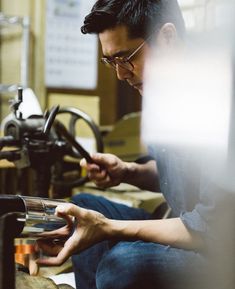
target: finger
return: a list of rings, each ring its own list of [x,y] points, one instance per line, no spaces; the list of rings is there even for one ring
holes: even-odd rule
[[[99,173],[101,170],[101,166],[96,164],[89,164],[87,167],[87,171],[90,172],[95,173]]]
[[[65,215],[69,215],[75,217],[79,219],[79,218],[83,218],[85,213],[89,210],[82,208],[70,203],[66,203],[68,204],[65,204],[57,206],[56,211],[56,213]]]
[[[107,188],[113,185],[109,176],[107,176],[105,180],[96,181],[95,183],[98,187],[103,188]]]
[[[67,224],[67,226],[63,226],[67,228],[65,229],[72,229],[74,224],[74,218],[68,215],[61,213],[60,213],[56,211],[55,210],[55,215],[64,219],[65,219],[65,220]],[[63,229],[61,228],[59,229],[57,230],[59,230]]]
[[[57,258],[59,257],[57,255],[56,257],[42,258],[37,259],[36,262],[38,265],[45,266],[58,266],[62,264],[64,264],[62,263],[66,261],[65,259],[64,261]]]
[[[58,254],[61,250],[63,248],[62,245],[59,244],[54,242],[53,240],[43,240],[39,239],[38,241],[37,239],[37,245],[40,249],[41,250],[46,254],[52,256],[57,256]]]
[[[68,236],[73,226],[71,227],[67,225],[63,227],[52,231],[45,232],[38,234],[38,237],[43,238],[53,239],[54,238],[63,238]]]
[[[89,172],[88,175],[89,179],[97,181],[105,180],[107,176],[108,175],[106,170],[103,170],[99,172]]]
[[[94,163],[87,163],[87,161],[83,158],[80,162],[80,166],[90,171],[98,171],[100,170],[100,166],[98,164]]]
[[[84,168],[88,167],[87,166],[87,162],[85,158],[82,158],[80,162],[80,166]]]
[[[108,167],[113,164],[116,159],[114,156],[115,155],[109,154],[97,153],[93,153],[95,154],[92,154],[92,158],[96,164],[97,164],[103,167]]]
[[[109,175],[107,173],[103,178],[97,179],[96,178],[96,183],[102,184],[103,185],[107,184],[111,182],[111,179]]]
[[[101,167],[98,165],[94,163],[90,164],[89,165],[85,159],[82,159],[80,162],[81,167],[85,169],[88,173],[88,175],[91,173],[96,174],[94,173],[99,173],[101,171]]]
[[[63,264],[74,252],[74,247],[75,239],[74,241],[72,237],[65,243],[65,246],[61,248],[61,249],[56,257],[52,257],[39,259],[37,260],[37,264],[48,266],[57,266]]]
[[[74,252],[74,242],[72,242],[72,239],[74,238],[69,239],[67,242],[66,242],[64,247],[60,251],[57,256],[55,260],[54,258],[54,262],[58,263],[56,264],[61,264],[65,262]]]
[[[39,267],[37,263],[36,264],[36,259],[30,256],[29,260],[29,264],[28,266],[30,275],[32,276],[36,276],[38,275]]]

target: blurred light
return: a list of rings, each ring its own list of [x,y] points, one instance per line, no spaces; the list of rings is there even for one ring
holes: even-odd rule
[[[228,16],[227,20],[219,23],[222,25],[204,33],[191,34],[187,39],[187,44],[169,48],[161,51],[161,47],[156,47],[154,52],[150,55],[145,67],[142,121],[142,138],[144,143],[159,146],[163,149],[167,147],[190,150],[196,161],[195,165],[204,166],[204,172],[210,172],[210,176],[217,185],[235,192],[235,184],[232,177],[234,169],[231,170],[232,155],[235,154],[234,146],[230,143],[235,140],[231,123],[234,118],[233,100],[234,94],[234,74],[232,45],[235,26],[230,23],[232,19]],[[221,11],[220,17],[227,17]]]
[[[231,60],[229,55],[229,51],[213,51],[209,50],[201,52],[186,52],[176,55],[156,57],[146,64],[143,112],[143,137],[145,141],[152,143],[158,143],[175,145],[190,146],[196,148],[209,148],[226,150],[228,143],[229,123],[232,88],[232,73]]]

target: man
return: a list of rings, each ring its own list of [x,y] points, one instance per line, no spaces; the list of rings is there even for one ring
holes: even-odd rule
[[[47,259],[39,260],[40,264],[55,265],[61,264],[72,255],[77,288],[102,289],[111,288],[116,289],[157,289],[166,289],[210,288],[203,285],[205,280],[207,261],[204,253],[208,226],[205,217],[208,207],[201,202],[200,181],[196,182],[198,174],[194,175],[194,170],[187,170],[190,165],[179,171],[177,163],[171,161],[172,154],[164,149],[152,154],[158,160],[150,159],[144,164],[124,162],[115,156],[108,154],[96,154],[92,156],[94,164],[87,164],[83,159],[80,164],[87,169],[89,176],[99,187],[104,188],[117,185],[123,182],[131,184],[147,190],[156,191],[161,190],[172,209],[172,216],[168,219],[153,219],[152,216],[142,210],[136,209],[113,203],[103,198],[82,194],[74,197],[73,201],[77,206],[70,204],[57,208],[57,214],[68,220],[68,226],[52,233],[47,241],[38,241],[42,249],[54,256]],[[143,75],[145,59],[150,52],[152,43],[160,49],[171,50],[180,45],[184,34],[184,24],[180,10],[176,0],[98,0],[93,7],[91,12],[85,19],[82,33],[94,33],[98,34],[103,53],[102,62],[115,70],[118,78],[127,82],[141,93],[143,92]],[[53,242],[54,237],[69,238],[63,245]],[[184,164],[190,163],[190,157],[181,156]],[[70,216],[76,217],[74,232]]]

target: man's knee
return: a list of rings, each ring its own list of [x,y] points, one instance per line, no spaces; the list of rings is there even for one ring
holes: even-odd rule
[[[138,264],[136,264],[136,260],[130,256],[130,251],[127,246],[121,246],[117,245],[103,257],[98,267],[96,275],[96,285],[98,289],[123,289],[127,288],[129,289],[133,288],[137,289],[142,287],[137,286],[139,281],[138,280],[138,276],[140,272],[138,272]]]
[[[116,217],[114,216],[112,214],[114,210],[115,213],[115,209],[113,210],[114,205],[102,196],[97,196],[87,193],[80,193],[72,197],[71,201],[75,204],[83,208],[88,209],[94,210],[101,213],[107,217],[110,218]]]
[[[96,285],[98,289],[118,289],[125,288],[124,284],[120,284],[121,282],[125,282],[124,280],[126,277],[122,274],[125,269],[124,264],[122,264],[122,256],[117,250],[113,250],[104,256],[99,265],[97,270],[96,277]],[[122,276],[119,275],[121,274]]]
[[[98,289],[144,289],[142,288],[154,289],[159,288],[163,289],[176,288],[186,288],[184,287],[175,287],[175,280],[180,270],[177,270],[178,264],[168,264],[172,261],[174,262],[174,257],[165,246],[153,243],[147,243],[140,241],[134,242],[120,242],[109,251],[102,259],[99,264],[96,275],[96,284]],[[171,271],[173,278],[169,278],[169,271]],[[177,257],[175,261],[179,261]],[[180,277],[179,275],[178,281],[180,281]]]
[[[86,193],[81,193],[74,195],[71,199],[72,202],[77,205],[82,207],[89,206],[92,201],[92,200],[94,197],[93,195]]]
[[[83,208],[87,209],[91,209],[102,213],[102,211],[105,206],[105,200],[103,197],[97,196],[87,193],[79,193],[71,198],[71,201],[75,204]]]

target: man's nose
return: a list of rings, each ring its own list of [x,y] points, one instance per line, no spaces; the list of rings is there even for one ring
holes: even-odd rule
[[[125,80],[131,78],[133,74],[131,71],[125,68],[124,68],[117,64],[116,66],[116,70],[117,78],[120,80]]]

